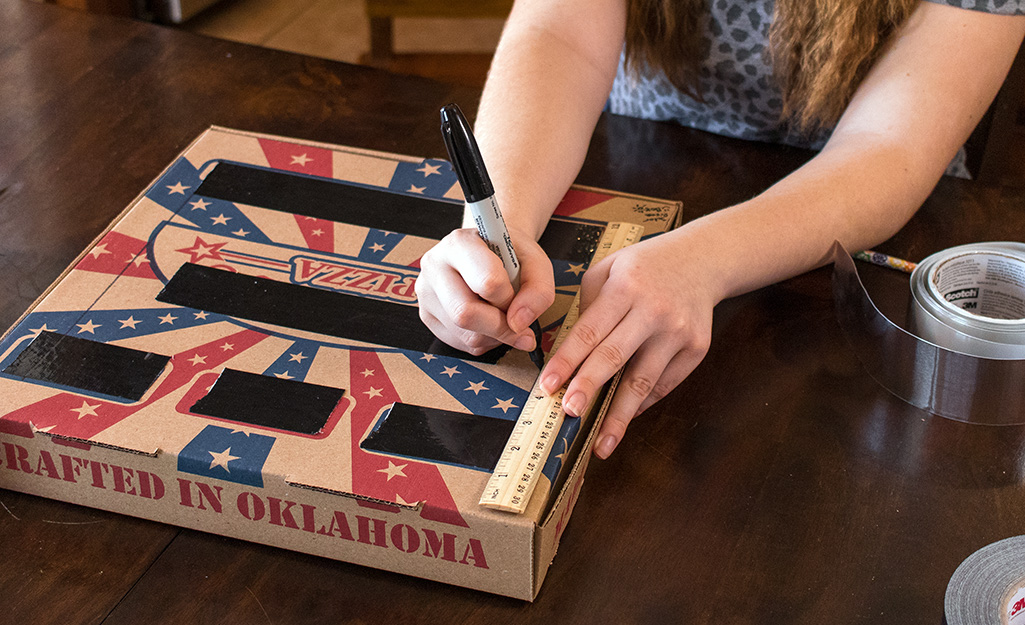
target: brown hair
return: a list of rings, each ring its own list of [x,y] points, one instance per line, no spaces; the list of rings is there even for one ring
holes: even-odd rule
[[[782,118],[797,129],[809,131],[834,125],[889,37],[910,15],[919,0],[776,0],[769,35],[769,54],[774,73],[783,93]],[[698,78],[698,67],[707,42],[700,31],[707,0],[629,0],[626,33],[626,56],[628,67],[637,72],[643,64],[662,71],[675,86],[691,97],[701,100]]]

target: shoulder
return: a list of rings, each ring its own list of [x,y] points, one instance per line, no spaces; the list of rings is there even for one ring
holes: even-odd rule
[[[927,0],[932,2],[961,8],[989,13],[1011,15],[1025,15],[1025,0]]]

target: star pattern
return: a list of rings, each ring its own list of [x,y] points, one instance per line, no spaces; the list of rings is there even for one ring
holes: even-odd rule
[[[471,382],[465,390],[474,392],[475,395],[479,395],[481,391],[491,390],[484,385],[484,381],[476,382],[477,383]]]
[[[134,330],[138,324],[142,322],[133,318],[135,317],[131,315],[126,319],[118,321],[122,324],[120,329],[130,328]]]
[[[425,178],[435,174],[437,175],[441,175],[440,168],[440,164],[431,164],[424,162],[422,166],[415,171],[423,173]]]
[[[292,165],[298,165],[302,167],[305,167],[307,163],[315,160],[311,157],[307,156],[307,153],[304,153],[300,155],[294,155],[290,157]]]
[[[76,324],[79,328],[78,334],[82,333],[87,332],[91,334],[95,334],[95,329],[102,327],[102,324],[95,324],[90,318],[86,323],[80,324]]]
[[[388,468],[378,469],[376,472],[383,473],[387,476],[385,481],[391,481],[392,478],[397,477],[407,477],[404,472],[404,469],[409,465],[407,464],[395,465],[391,460],[388,460]]]
[[[91,405],[87,402],[83,400],[82,406],[78,408],[72,409],[72,412],[76,412],[78,415],[77,419],[81,419],[86,416],[98,416],[96,409],[101,406],[101,404]]]
[[[232,460],[236,460],[241,457],[231,456],[231,447],[229,447],[221,452],[208,452],[212,458],[209,468],[212,469],[216,467],[220,467],[230,472],[228,465]]]
[[[508,410],[520,407],[512,403],[514,398],[510,398],[505,400],[497,400],[496,405],[492,407],[500,409],[504,412],[502,413],[507,413]]]
[[[92,258],[98,258],[104,254],[108,254],[113,253],[106,249],[106,243],[100,243],[92,248],[88,253],[94,257]]]

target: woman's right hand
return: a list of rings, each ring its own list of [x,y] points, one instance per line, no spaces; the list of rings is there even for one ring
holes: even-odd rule
[[[535,338],[529,327],[554,301],[554,281],[552,265],[545,253],[532,237],[510,229],[510,233],[521,267],[520,290],[515,292],[501,261],[482,240],[475,229],[465,228],[451,232],[420,259],[420,274],[415,284],[421,319],[434,334],[446,344],[474,355],[480,355],[502,343],[527,351],[535,349]]]

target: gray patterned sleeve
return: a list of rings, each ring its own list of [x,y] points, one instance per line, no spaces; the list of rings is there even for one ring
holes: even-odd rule
[[[968,9],[997,14],[1014,15],[1020,15],[1025,14],[1025,0],[927,0],[929,1],[958,7]]]

